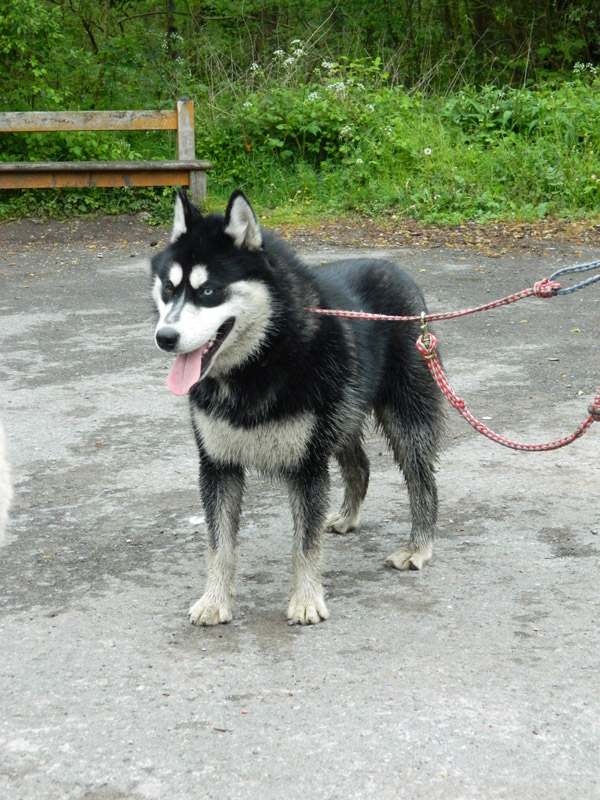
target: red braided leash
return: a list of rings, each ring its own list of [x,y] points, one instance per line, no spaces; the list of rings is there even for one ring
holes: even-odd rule
[[[468,410],[463,399],[458,397],[450,386],[435,351],[437,347],[437,338],[427,332],[426,322],[449,320],[508,305],[531,296],[550,298],[563,291],[561,285],[550,277],[537,282],[534,286],[501,299],[475,308],[456,311],[405,316],[399,315],[389,315],[358,311],[335,309],[307,308],[309,312],[327,316],[372,321],[412,322],[421,321],[422,334],[417,341],[417,348],[427,361],[430,372],[437,385],[447,399],[473,428],[494,442],[519,451],[530,452],[550,451],[564,447],[583,435],[594,421],[600,421],[600,385],[591,405],[588,409],[589,416],[577,428],[573,433],[553,442],[534,444],[526,444],[514,442],[490,429],[474,417]]]
[[[531,296],[546,298],[554,297],[561,288],[560,284],[547,278],[537,282],[534,286],[496,301],[474,308],[448,312],[443,312],[414,316],[389,315],[358,311],[336,309],[308,308],[309,312],[327,316],[332,316],[350,319],[358,319],[370,321],[381,321],[404,322],[423,321],[427,322],[453,319],[511,304]]]
[[[494,442],[515,450],[527,452],[536,452],[549,451],[561,448],[571,443],[584,434],[594,421],[600,421],[600,385],[597,391],[593,402],[588,409],[589,417],[578,426],[574,432],[553,442],[534,444],[526,444],[514,442],[490,429],[474,417],[468,410],[463,399],[458,397],[449,384],[435,351],[437,347],[437,340],[434,335],[426,332],[417,341],[416,347],[426,360],[431,374],[438,387],[451,404],[474,429]]]

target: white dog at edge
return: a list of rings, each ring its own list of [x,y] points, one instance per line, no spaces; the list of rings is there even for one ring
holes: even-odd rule
[[[5,443],[5,437],[1,424],[0,427],[0,546],[4,541],[9,509],[12,498],[12,488],[8,463],[6,458]]]

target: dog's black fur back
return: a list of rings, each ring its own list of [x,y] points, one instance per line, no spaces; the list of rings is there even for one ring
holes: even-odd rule
[[[252,359],[229,373],[227,383],[233,390],[224,406],[220,404],[219,380],[209,376],[194,387],[191,394],[193,402],[220,412],[235,424],[251,424],[264,419],[265,409],[270,420],[307,410],[320,411],[326,415],[337,407],[350,388],[362,412],[370,406],[389,403],[396,394],[403,398],[408,394],[410,407],[415,388],[419,401],[435,419],[440,416],[440,396],[415,345],[420,332],[418,323],[396,323],[345,319],[314,314],[306,309],[310,307],[357,310],[384,314],[417,315],[427,310],[420,289],[395,263],[374,259],[356,259],[332,262],[310,267],[298,259],[288,245],[273,234],[263,231],[264,251],[252,255],[258,262],[255,269],[250,268],[250,254],[245,255],[244,274],[250,279],[258,275],[270,288],[275,299],[275,309],[266,343]]]

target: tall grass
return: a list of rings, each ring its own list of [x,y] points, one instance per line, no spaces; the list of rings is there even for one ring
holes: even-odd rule
[[[268,64],[253,64],[248,75],[220,94],[217,102],[207,98],[210,110],[198,131],[199,150],[219,167],[211,178],[212,194],[224,195],[240,184],[262,207],[286,209],[292,214],[357,211],[369,215],[393,213],[436,223],[514,218],[522,220],[553,216],[565,218],[600,213],[600,79],[591,65],[577,65],[570,79],[522,89],[487,86],[476,89],[465,88],[443,96],[428,95],[393,84],[378,59],[320,61],[315,65],[311,51],[297,40],[286,51],[278,50]]]

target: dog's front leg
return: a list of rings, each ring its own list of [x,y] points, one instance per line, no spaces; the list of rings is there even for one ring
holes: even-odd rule
[[[329,613],[325,604],[321,575],[322,542],[328,498],[329,478],[327,465],[317,468],[312,464],[311,468],[290,475],[287,482],[294,523],[293,562],[293,580],[292,593],[287,615],[291,623],[314,624],[329,617]]]
[[[189,615],[192,623],[198,625],[214,625],[231,621],[234,597],[235,561],[235,551],[244,486],[244,473],[242,467],[219,466],[201,454],[200,477],[200,486],[208,530],[208,550],[207,579],[204,595],[190,608]]]

